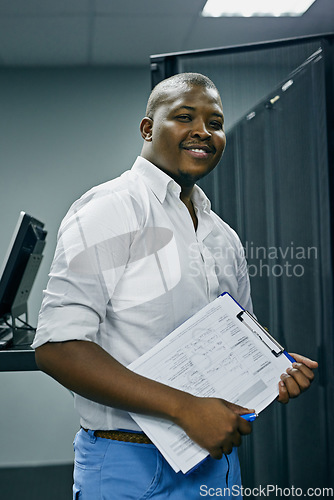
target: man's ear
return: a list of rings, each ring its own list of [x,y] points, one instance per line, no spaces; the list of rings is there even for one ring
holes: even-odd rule
[[[152,141],[152,135],[153,121],[151,118],[145,117],[144,117],[141,122],[140,125],[140,131],[142,136],[145,141],[150,142]]]

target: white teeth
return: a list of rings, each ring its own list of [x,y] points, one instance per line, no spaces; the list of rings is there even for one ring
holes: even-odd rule
[[[191,151],[198,152],[204,152],[205,154],[206,151],[202,149],[196,148],[192,148]]]

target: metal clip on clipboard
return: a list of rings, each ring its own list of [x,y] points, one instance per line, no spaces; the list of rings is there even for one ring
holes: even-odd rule
[[[267,346],[276,357],[280,356],[283,353],[285,353],[285,349],[268,333],[248,311],[244,310],[237,314],[237,318],[251,331]]]

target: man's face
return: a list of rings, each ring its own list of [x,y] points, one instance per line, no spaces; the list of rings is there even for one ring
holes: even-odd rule
[[[188,86],[183,88],[172,89],[165,100],[155,111],[151,125],[146,123],[147,127],[151,127],[150,133],[146,138],[143,134],[149,148],[146,147],[144,156],[150,161],[173,178],[183,187],[190,186],[214,169],[221,157],[226,144],[226,139],[224,131],[224,119],[221,101],[218,93],[213,89],[209,89],[197,86]]]

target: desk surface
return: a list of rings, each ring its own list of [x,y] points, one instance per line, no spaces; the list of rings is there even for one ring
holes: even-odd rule
[[[0,372],[11,371],[33,371],[38,370],[35,360],[35,355],[34,351],[30,346],[34,337],[34,332],[26,332],[20,335],[18,340],[16,341],[10,346],[0,351]]]

